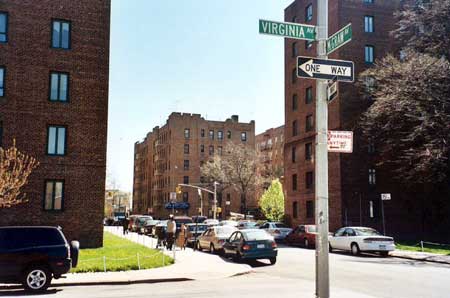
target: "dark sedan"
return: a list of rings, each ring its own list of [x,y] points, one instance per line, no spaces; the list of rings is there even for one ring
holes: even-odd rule
[[[275,264],[277,257],[277,245],[273,237],[263,230],[255,229],[248,229],[244,230],[240,230],[233,233],[223,246],[225,257],[232,257],[237,261],[263,259],[269,259],[271,264]]]

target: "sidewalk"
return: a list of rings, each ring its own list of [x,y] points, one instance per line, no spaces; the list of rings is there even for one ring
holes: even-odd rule
[[[391,256],[399,258],[409,259],[421,261],[433,262],[437,263],[448,264],[450,265],[450,255],[433,254],[433,253],[420,252],[401,250],[396,250],[390,253]]]
[[[52,286],[73,285],[113,284],[148,283],[193,280],[203,280],[220,279],[252,272],[251,266],[244,264],[238,264],[223,259],[216,255],[195,251],[189,248],[183,251],[178,248],[174,251],[164,251],[165,254],[175,259],[175,264],[169,266],[153,269],[118,272],[77,273],[66,274],[64,278],[52,281]],[[105,227],[105,230],[119,236],[154,249],[156,245],[156,239],[134,233],[123,235],[121,227]]]

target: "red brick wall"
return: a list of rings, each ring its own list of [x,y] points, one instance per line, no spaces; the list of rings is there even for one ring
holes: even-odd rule
[[[67,0],[45,1],[32,1],[10,0],[0,2],[0,11],[5,11],[9,13],[8,42],[0,45],[0,65],[6,66],[6,96],[0,100],[0,118],[4,126],[3,142],[6,148],[16,139],[17,146],[20,150],[37,158],[40,163],[39,167],[32,175],[29,183],[24,189],[30,202],[8,209],[0,210],[0,225],[24,224],[61,225],[68,239],[78,239],[83,247],[94,247],[102,245],[102,223],[104,202],[108,95],[110,1],[71,1]],[[65,179],[64,210],[60,212],[43,211],[44,179]],[[49,71],[62,71],[70,73],[69,103],[49,102]],[[66,156],[56,157],[46,155],[47,127],[51,124],[67,126],[67,137]],[[71,20],[71,50],[50,49],[51,33],[51,22],[52,18]]]

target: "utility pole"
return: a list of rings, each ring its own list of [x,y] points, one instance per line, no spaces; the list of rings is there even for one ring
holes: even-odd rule
[[[216,219],[217,215],[217,184],[218,184],[215,180],[214,183],[214,200],[213,207],[214,205],[213,215],[213,219]]]
[[[316,172],[315,179],[316,191],[315,189],[316,217],[315,219],[318,232],[316,243],[316,297],[321,298],[329,298],[330,293],[329,280],[329,252],[328,235],[329,229],[328,194],[328,153],[327,142],[328,124],[327,89],[327,80],[317,80],[316,85],[316,123],[317,131],[315,153],[316,153],[315,172]],[[328,0],[318,0],[317,17],[317,57],[321,59],[328,59],[327,52],[326,43],[328,36]]]

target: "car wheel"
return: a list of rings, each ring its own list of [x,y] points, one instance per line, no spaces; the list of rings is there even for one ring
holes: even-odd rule
[[[380,255],[383,257],[388,257],[389,256],[389,252],[387,251],[384,251],[380,252]]]
[[[271,264],[272,265],[276,264],[277,258],[275,257],[270,258],[269,260]]]
[[[215,248],[214,247],[213,243],[211,243],[210,246],[210,252],[211,254],[215,254],[216,252]]]
[[[360,254],[360,249],[357,243],[352,243],[351,246],[351,251],[352,255],[354,255],[355,256]]]
[[[52,279],[52,275],[50,271],[46,267],[41,265],[42,266],[35,266],[31,267],[24,271],[22,279],[22,283],[25,289],[31,291],[35,292],[44,291],[48,288],[50,284]]]
[[[202,250],[202,248],[200,244],[200,241],[197,241],[196,246],[197,246],[197,250],[201,252]]]

